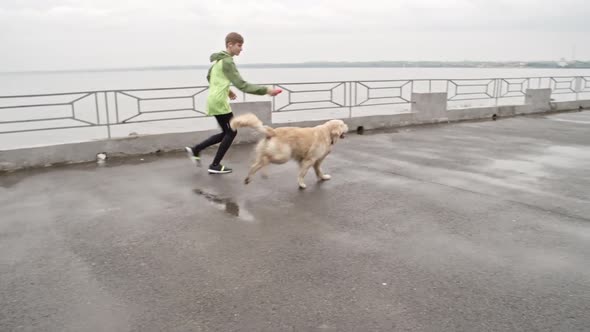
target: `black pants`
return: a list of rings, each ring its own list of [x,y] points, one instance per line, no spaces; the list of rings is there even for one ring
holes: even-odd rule
[[[204,149],[217,143],[221,143],[216,154],[214,159],[211,165],[218,165],[231,145],[237,133],[238,132],[231,129],[230,125],[230,121],[233,117],[233,113],[227,113],[229,114],[218,115],[214,115],[217,121],[223,132],[217,134],[210,137],[204,141],[198,144],[193,147],[193,151],[197,154]]]

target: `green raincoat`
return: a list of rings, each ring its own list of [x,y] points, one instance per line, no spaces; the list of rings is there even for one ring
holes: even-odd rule
[[[210,58],[210,62],[215,62],[210,68],[207,75],[207,79],[209,83],[209,92],[207,100],[207,106],[206,110],[208,115],[217,115],[226,114],[232,112],[229,102],[229,94],[230,84],[232,84],[238,89],[246,93],[260,95],[265,95],[268,87],[251,84],[245,81],[239,73],[231,55],[225,51],[212,54]]]

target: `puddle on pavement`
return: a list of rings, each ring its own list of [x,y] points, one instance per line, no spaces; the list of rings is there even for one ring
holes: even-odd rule
[[[245,221],[251,222],[254,221],[254,217],[246,210],[244,208],[240,208],[240,205],[230,198],[226,198],[210,193],[209,193],[197,188],[192,190],[196,194],[202,196],[208,200],[212,204],[219,209],[224,211],[228,214],[232,216],[237,217]]]
[[[542,151],[534,154],[532,153],[520,155],[520,160],[504,160],[500,159],[493,161],[492,168],[508,171],[517,172],[537,177],[545,177],[549,176],[552,169],[554,173],[558,169],[564,169],[577,168],[590,162],[590,153],[585,146],[564,146],[555,145],[544,148]]]

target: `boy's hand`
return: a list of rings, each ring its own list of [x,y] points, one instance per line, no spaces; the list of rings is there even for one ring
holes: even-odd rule
[[[234,92],[230,90],[229,93],[229,97],[231,100],[235,100],[237,97],[237,96]]]
[[[275,96],[282,92],[282,90],[280,89],[274,89],[270,87],[268,87],[267,90],[267,94],[271,96]]]

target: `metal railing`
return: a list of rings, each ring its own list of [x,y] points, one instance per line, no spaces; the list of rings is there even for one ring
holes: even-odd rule
[[[285,91],[272,99],[272,111],[277,113],[325,110],[346,110],[351,117],[353,110],[363,110],[380,107],[387,110],[394,105],[410,106],[413,92],[446,92],[449,104],[457,102],[464,107],[466,102],[483,101],[496,105],[506,100],[518,104],[523,104],[527,88],[550,88],[554,99],[578,100],[583,97],[590,100],[590,76],[563,76],[554,77],[491,78],[481,79],[424,79],[388,80],[276,83],[270,85]],[[189,119],[206,116],[205,109],[208,86],[97,91],[28,95],[0,96],[0,134],[96,127],[106,128],[106,138],[112,138],[111,128],[128,124]],[[257,98],[243,94],[239,101],[249,101]]]
[[[30,95],[0,96],[0,134],[47,130],[68,129],[86,127],[106,127],[108,131],[108,137],[111,137],[110,129],[112,125],[170,120],[188,119],[197,116],[206,116],[204,112],[196,108],[196,99],[206,91],[208,87],[177,87],[175,88],[139,89],[107,91],[96,91]],[[39,123],[44,125],[36,127],[29,124]],[[165,102],[174,100],[174,104]]]

